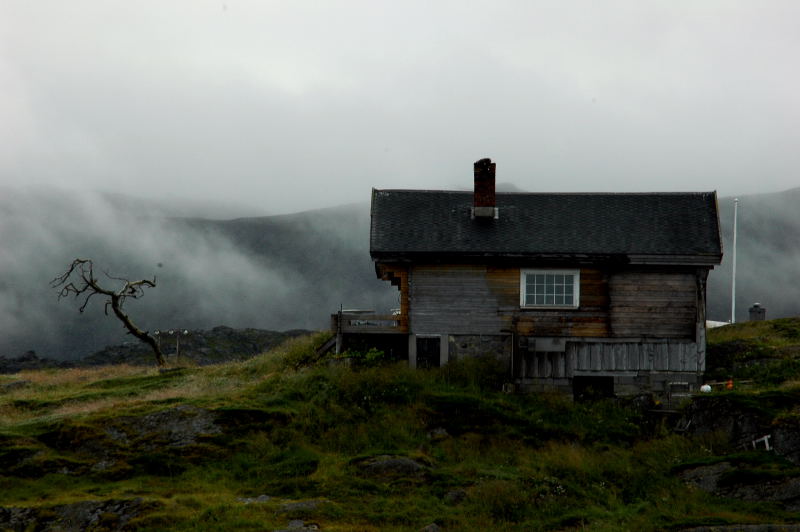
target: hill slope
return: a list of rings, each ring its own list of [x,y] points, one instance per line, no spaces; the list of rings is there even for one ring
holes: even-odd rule
[[[800,470],[791,460],[771,453],[738,451],[720,430],[683,435],[671,434],[647,401],[604,401],[576,404],[558,396],[510,395],[498,392],[503,372],[490,361],[472,360],[429,371],[416,371],[400,366],[372,367],[357,362],[354,369],[314,359],[313,349],[324,337],[297,339],[277,350],[246,362],[162,372],[125,366],[34,372],[0,378],[0,528],[38,527],[71,530],[241,530],[314,529],[350,531],[449,530],[686,530],[696,526],[795,521]],[[722,411],[738,418],[759,397],[725,392],[702,398],[715,404],[688,411],[699,421],[705,412]],[[796,389],[769,396],[772,413],[758,407],[750,417],[768,423],[798,397]]]

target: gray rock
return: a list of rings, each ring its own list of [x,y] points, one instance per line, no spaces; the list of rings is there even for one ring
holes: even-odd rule
[[[237,501],[246,504],[260,503],[264,503],[268,502],[271,498],[270,496],[263,494],[256,497],[243,497],[237,498]]]
[[[441,531],[441,527],[434,523],[431,523],[422,528],[419,532],[439,532]]]
[[[284,503],[278,508],[278,513],[292,515],[303,515],[315,511],[322,505],[329,502],[323,499],[310,499],[312,500]]]
[[[287,528],[283,529],[276,530],[273,532],[287,532],[310,531],[314,531],[320,529],[318,525],[313,523],[306,524],[303,520],[293,520],[288,523]]]
[[[465,499],[467,494],[464,489],[455,489],[447,492],[443,499],[446,504],[451,505],[455,505],[461,503]]]
[[[379,455],[362,461],[356,465],[363,475],[373,477],[419,477],[427,473],[428,467],[410,458],[404,456],[386,455]]]
[[[722,462],[720,463],[706,466],[702,466],[683,471],[680,475],[683,480],[689,484],[694,486],[704,491],[712,493],[717,490],[718,483],[722,475],[735,468],[728,462]]]
[[[793,417],[788,417],[780,420],[773,430],[772,434],[771,443],[776,454],[783,456],[788,460],[796,464],[800,464],[800,419]]]
[[[428,432],[428,439],[432,441],[441,441],[446,439],[450,436],[446,429],[442,427],[437,427]]]

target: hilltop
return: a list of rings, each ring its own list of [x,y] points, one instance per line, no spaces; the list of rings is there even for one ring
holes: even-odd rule
[[[424,372],[382,362],[380,353],[357,354],[343,360],[318,359],[314,348],[328,337],[325,333],[292,339],[278,348],[248,360],[203,367],[157,369],[129,365],[34,371],[0,377],[0,527],[17,528],[35,523],[42,528],[113,530],[376,530],[688,530],[698,527],[761,523],[794,523],[800,506],[800,456],[740,446],[770,429],[776,450],[798,435],[795,410],[800,394],[800,383],[790,378],[773,387],[757,376],[750,388],[698,397],[679,415],[665,413],[647,397],[574,403],[564,396],[502,394],[504,370],[485,360],[468,360]],[[712,350],[744,332],[745,324],[710,334]],[[766,345],[792,344],[791,331],[772,336],[756,333]],[[764,331],[783,331],[781,322],[764,322]]]

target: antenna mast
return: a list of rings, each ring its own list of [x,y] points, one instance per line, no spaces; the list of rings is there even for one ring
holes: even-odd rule
[[[735,323],[736,274],[737,256],[737,228],[738,206],[739,201],[738,198],[734,198],[734,208],[733,231],[733,244],[732,267],[731,292],[731,317],[730,322],[731,324]]]

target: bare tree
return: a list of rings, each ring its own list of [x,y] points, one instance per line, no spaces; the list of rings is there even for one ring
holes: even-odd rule
[[[121,287],[115,291],[101,286],[94,274],[93,260],[76,258],[65,272],[51,281],[51,287],[59,289],[58,300],[72,295],[76,298],[84,298],[79,310],[82,314],[92,297],[98,295],[108,298],[105,303],[104,311],[107,316],[109,308],[122,323],[129,333],[152,348],[158,366],[165,366],[165,360],[157,341],[146,331],[139,329],[124,311],[122,307],[127,299],[138,299],[144,295],[144,287],[156,287],[156,279],[131,281],[123,278],[114,277],[104,272],[109,279],[123,283]]]

